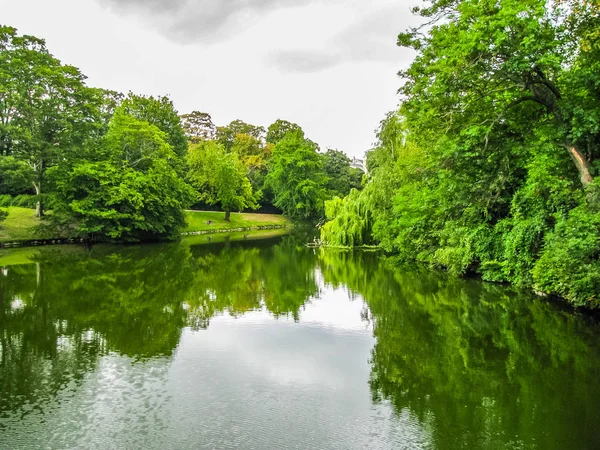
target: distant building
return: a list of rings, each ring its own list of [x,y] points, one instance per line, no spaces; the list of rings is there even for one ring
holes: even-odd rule
[[[352,168],[362,169],[361,170],[366,173],[366,160],[353,157],[350,164]]]

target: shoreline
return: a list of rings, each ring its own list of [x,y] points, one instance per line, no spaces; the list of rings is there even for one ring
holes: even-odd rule
[[[44,246],[85,244],[89,242],[82,238],[40,238],[38,239],[18,240],[6,242],[0,242],[0,250]],[[224,228],[187,232],[180,233],[181,237],[204,235],[220,234],[250,231],[270,230],[291,228],[291,225],[264,225],[262,226],[228,228]],[[117,241],[112,244],[118,244],[121,243]],[[106,242],[98,242],[99,245]]]

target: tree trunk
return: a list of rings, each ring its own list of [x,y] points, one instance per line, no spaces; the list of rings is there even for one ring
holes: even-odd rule
[[[35,216],[38,218],[42,218],[44,215],[44,208],[43,203],[41,197],[41,184],[39,183],[34,183],[34,186],[38,200],[36,205],[36,209]]]
[[[230,222],[230,217],[231,213],[230,210],[226,210],[225,215],[225,221]]]
[[[565,145],[580,175],[580,180],[585,190],[594,181],[593,177],[591,173],[591,167],[590,163],[586,160],[584,156],[576,146],[572,145]]]
[[[575,165],[580,176],[580,181],[586,193],[586,199],[588,204],[591,208],[596,209],[600,207],[600,192],[597,186],[593,184],[594,180],[591,165],[589,162],[577,147],[576,145],[565,145]]]

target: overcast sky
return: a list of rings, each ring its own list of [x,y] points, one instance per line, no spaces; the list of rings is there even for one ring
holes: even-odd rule
[[[374,130],[387,111],[394,109],[398,102],[397,90],[400,84],[397,71],[406,66],[412,57],[411,52],[395,47],[396,35],[416,20],[409,11],[419,0],[52,0],[0,0],[0,23],[18,28],[19,32],[45,38],[50,51],[65,63],[79,67],[89,78],[89,85],[125,92],[171,96],[180,114],[196,110],[210,113],[218,126],[237,119],[265,127],[279,118],[298,123],[310,138],[324,147],[337,148],[355,156],[361,156],[375,140]]]

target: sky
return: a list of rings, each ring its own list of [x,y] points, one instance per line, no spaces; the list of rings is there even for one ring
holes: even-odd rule
[[[413,56],[410,51],[396,47],[396,35],[417,21],[410,11],[420,0],[52,0],[0,0],[0,24],[16,27],[20,33],[44,38],[51,53],[65,63],[76,66],[87,76],[89,85],[118,91],[149,95],[169,95],[181,114],[195,110],[210,113],[216,125],[225,125],[236,119],[266,127],[277,119],[285,119],[299,124],[310,138],[324,148],[336,148],[359,158],[374,144],[376,128],[387,112],[396,108],[401,80],[396,73],[409,64]]]

